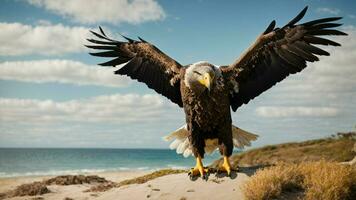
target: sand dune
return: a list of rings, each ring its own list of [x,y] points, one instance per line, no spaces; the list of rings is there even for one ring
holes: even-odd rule
[[[190,180],[186,173],[182,173],[180,174],[176,174],[168,175],[154,179],[142,184],[134,184],[122,186],[118,188],[113,188],[104,192],[83,192],[93,186],[93,184],[87,184],[69,185],[65,186],[61,185],[48,185],[47,187],[52,192],[38,196],[29,196],[6,198],[11,200],[40,199],[58,200],[71,199],[79,200],[90,199],[118,199],[122,200],[129,199],[164,199],[168,200],[201,199],[244,199],[240,187],[243,183],[249,179],[248,175],[244,173],[237,173],[234,178],[224,177],[216,177],[215,174],[211,174],[208,181],[205,181],[200,178],[194,181]],[[54,177],[25,177],[21,178],[12,178],[0,179],[0,192],[4,192],[24,183],[29,183],[35,181],[47,180]],[[139,172],[123,172],[97,173],[97,175],[111,181],[117,182],[142,175],[149,172],[137,171]]]
[[[186,174],[179,174],[169,175],[155,179],[146,183],[130,185],[114,189],[100,195],[97,199],[112,199],[118,196],[120,200],[139,199],[165,199],[169,200],[186,199],[243,199],[243,196],[239,186],[248,179],[248,175],[239,172],[234,180],[226,177],[222,178],[216,178],[213,174],[207,182],[201,179],[194,181],[189,180]]]

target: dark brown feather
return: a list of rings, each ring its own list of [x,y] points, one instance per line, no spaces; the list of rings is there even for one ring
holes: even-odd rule
[[[321,55],[329,56],[330,54],[327,52],[319,48],[312,45],[306,43],[302,41],[296,41],[295,44],[297,47],[301,49],[314,54]]]
[[[331,18],[326,18],[310,21],[301,25],[306,26],[311,26],[317,24],[329,22],[336,21],[342,19],[342,17],[329,17]]]
[[[283,28],[292,26],[296,23],[300,21],[304,16],[308,8],[308,6],[306,6],[298,15],[283,27]]]
[[[274,28],[276,24],[276,22],[274,19],[266,29],[264,32],[264,34],[271,32]]]
[[[89,31],[97,37],[108,41],[115,41],[113,40],[108,38],[104,35],[101,35],[93,31]]]
[[[115,42],[109,41],[111,42],[105,41],[101,41],[93,39],[87,39],[89,42],[97,44],[101,44],[112,45],[118,45],[123,42],[117,42],[119,41]]]
[[[114,59],[103,63],[98,64],[98,65],[105,66],[112,66],[114,67],[121,64],[125,63],[129,61],[129,59],[120,57],[118,57]]]
[[[343,24],[337,23],[323,23],[321,24],[314,25],[310,28],[313,29],[317,29],[315,30],[319,29],[332,28],[341,26]]]
[[[89,54],[93,56],[106,57],[117,57],[119,56],[118,52],[114,51],[105,51],[103,52],[89,53]]]
[[[330,29],[332,30],[327,29],[323,29],[317,30],[313,29],[315,30],[308,31],[307,34],[310,35],[347,35],[346,33],[336,30]]]
[[[338,46],[342,46],[339,43],[323,38],[312,36],[304,36],[303,39],[305,42],[314,44],[327,45]]]
[[[304,60],[311,62],[317,61],[319,60],[317,56],[315,56],[311,53],[309,53],[298,48],[295,45],[291,44],[287,44],[287,50],[292,52],[296,54],[297,55],[301,56]]]

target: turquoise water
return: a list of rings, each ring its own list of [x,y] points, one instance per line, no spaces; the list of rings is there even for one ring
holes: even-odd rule
[[[166,149],[64,149],[42,148],[0,148],[0,177],[13,177],[20,176],[43,175],[75,174],[89,172],[115,171],[130,170],[152,170],[164,168],[188,168],[195,165],[195,159],[192,157],[185,158],[181,155],[177,155],[175,151]],[[221,156],[216,152],[215,154],[208,156],[204,159],[204,165],[209,164]]]

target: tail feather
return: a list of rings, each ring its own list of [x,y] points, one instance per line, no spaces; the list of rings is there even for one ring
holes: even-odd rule
[[[251,145],[251,141],[253,141],[257,140],[258,136],[258,135],[248,132],[233,125],[232,126],[232,130],[234,146],[238,148],[244,148],[245,146],[249,146]]]
[[[173,149],[171,150],[176,149],[177,149],[181,143],[182,141],[177,139],[175,140],[171,143],[169,147],[171,148],[169,149]]]
[[[176,130],[170,134],[162,138],[166,141],[169,141],[173,139],[177,139],[182,140],[186,138],[187,136],[188,138],[187,125],[183,125],[183,126]]]
[[[171,150],[176,149],[177,154],[183,154],[184,157],[188,157],[188,156],[192,155],[192,150],[189,141],[188,137],[189,133],[187,129],[187,125],[183,125],[183,126],[163,138],[165,141],[169,141],[173,140],[169,147],[170,147]],[[232,126],[232,131],[233,143],[235,147],[242,149],[247,146],[251,146],[251,141],[255,141],[258,137],[258,135],[248,132],[233,125]],[[214,153],[213,152],[218,149],[218,143],[217,139],[207,139],[209,140],[205,140],[205,152],[208,154]]]
[[[216,149],[217,151],[218,145],[218,140],[216,139],[209,139],[205,140],[205,147],[204,149],[205,153],[209,154],[213,153]]]
[[[180,144],[176,150],[177,154],[183,154],[185,151],[189,146],[189,142],[186,138],[186,140],[183,141],[185,142],[180,143]]]
[[[187,148],[184,152],[183,155],[185,158],[188,157],[193,154],[191,148]]]

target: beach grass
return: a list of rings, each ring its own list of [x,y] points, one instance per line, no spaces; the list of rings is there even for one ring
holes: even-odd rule
[[[145,175],[131,179],[125,180],[118,183],[118,187],[125,186],[123,185],[137,184],[141,184],[154,179],[160,177],[173,174],[185,173],[189,171],[185,170],[175,169],[163,169],[161,170],[155,171],[146,175]]]
[[[244,152],[232,155],[230,159],[233,167],[236,168],[240,166],[273,165],[279,162],[298,163],[308,161],[317,161],[323,159],[327,161],[343,162],[351,160],[356,156],[356,152],[353,150],[356,139],[356,133],[352,132],[348,133],[341,133],[336,136],[334,136],[322,139],[310,140],[302,142],[284,143],[285,144],[270,145],[259,148],[248,150]],[[212,163],[211,167],[216,167],[222,164],[222,158]]]
[[[344,165],[334,162],[323,161],[307,162],[303,162],[298,164],[286,163],[280,163],[274,166],[262,169],[257,171],[245,185],[243,185],[242,189],[247,200],[258,200],[281,199],[285,196],[289,198],[299,199],[314,200],[318,199],[327,200],[336,200],[351,199],[355,197],[356,185],[356,168],[348,165]]]

